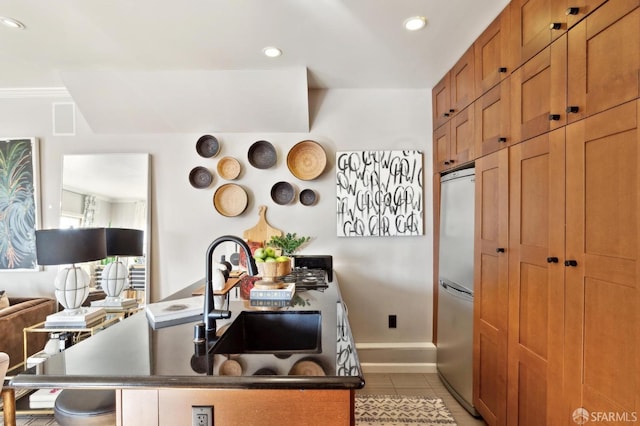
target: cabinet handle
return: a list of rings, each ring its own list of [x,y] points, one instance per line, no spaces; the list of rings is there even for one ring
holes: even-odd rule
[[[448,160],[446,160],[445,162],[444,160],[444,165],[449,165],[450,164]]]
[[[579,111],[579,107],[577,106],[569,106],[566,108],[566,112],[569,113],[578,113]]]
[[[561,23],[555,22],[550,24],[550,30],[557,30],[561,29],[562,25]]]
[[[507,139],[506,137],[499,137],[498,140],[498,142],[503,143],[504,143],[508,140]]]
[[[506,73],[507,71],[507,67],[499,67],[498,70],[499,73]]]
[[[449,113],[454,113],[455,111],[455,109],[449,109]]]
[[[547,257],[547,263],[558,263],[559,261],[558,257]]]
[[[496,248],[496,253],[503,253],[505,252],[505,248],[498,247],[500,248]]]
[[[577,261],[575,260],[569,260],[565,261],[565,266],[570,267],[576,267],[577,265]]]
[[[566,11],[566,15],[577,15],[579,12],[579,7],[569,7]]]
[[[444,113],[443,116],[445,117],[449,117],[450,114],[448,113]]]
[[[550,121],[559,121],[560,119],[560,114],[550,114],[548,118],[549,118]]]

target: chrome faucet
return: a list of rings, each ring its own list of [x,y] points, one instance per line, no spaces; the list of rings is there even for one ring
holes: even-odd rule
[[[247,273],[252,276],[257,274],[258,270],[250,249],[246,242],[237,236],[226,235],[217,238],[212,242],[207,250],[206,257],[205,297],[204,305],[203,320],[205,324],[205,330],[207,338],[215,338],[216,328],[216,319],[230,318],[231,312],[227,310],[220,310],[214,309],[214,297],[212,285],[213,265],[213,252],[218,245],[224,242],[233,242],[239,245],[245,253],[247,261]]]

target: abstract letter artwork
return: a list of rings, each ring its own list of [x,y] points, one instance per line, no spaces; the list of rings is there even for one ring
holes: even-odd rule
[[[423,234],[423,169],[422,152],[414,150],[393,150],[391,151],[349,151],[337,152],[336,157],[337,213],[337,236],[342,237],[373,236],[403,236]]]

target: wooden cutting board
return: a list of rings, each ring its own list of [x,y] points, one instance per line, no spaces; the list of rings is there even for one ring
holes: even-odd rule
[[[259,213],[258,211],[259,218],[258,223],[253,227],[244,231],[243,238],[248,241],[259,242],[263,244],[271,239],[272,236],[282,236],[283,232],[280,230],[269,225],[266,219],[266,206],[259,206]]]

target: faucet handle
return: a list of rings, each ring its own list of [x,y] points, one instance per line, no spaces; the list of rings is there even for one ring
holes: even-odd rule
[[[227,319],[231,317],[232,312],[227,310],[221,310],[215,309],[208,313],[208,317],[212,319]]]

